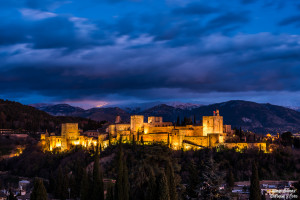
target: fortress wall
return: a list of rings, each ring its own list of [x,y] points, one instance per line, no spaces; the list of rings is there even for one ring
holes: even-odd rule
[[[117,124],[115,125],[116,127],[116,131],[120,131],[127,130],[125,131],[130,130],[130,124]]]
[[[220,134],[208,134],[208,137],[209,147],[216,147],[220,142]]]
[[[266,143],[223,143],[224,147],[232,149],[233,148],[237,148],[241,150],[246,148],[249,149],[256,148],[266,152],[267,151],[266,147]]]
[[[203,136],[203,126],[193,126],[194,130],[194,136]]]
[[[192,143],[206,147],[208,146],[208,138],[203,136],[196,137],[194,136],[187,136],[183,138],[185,139],[183,140],[188,141]]]
[[[162,123],[163,122],[163,118],[162,117],[150,116],[148,118],[148,123]]]
[[[231,134],[232,134],[233,131],[232,130],[231,125],[223,125],[223,129],[224,133]]]
[[[180,131],[179,129],[179,134],[183,135],[184,136],[194,136],[194,131],[195,133],[194,129],[181,129]]]
[[[63,147],[63,145],[67,145],[65,143],[64,137],[63,139],[61,136],[50,136],[49,138],[49,142],[50,148],[49,146],[50,150],[51,150],[58,147]]]
[[[167,143],[168,141],[168,134],[166,133],[161,133],[159,134],[144,134],[139,137],[143,136],[141,137],[143,137],[143,141],[146,142],[163,142]],[[170,139],[171,141],[171,137],[170,135]]]
[[[112,124],[114,125],[109,125],[108,130],[109,133],[113,136],[117,135],[116,134],[116,125]]]
[[[147,133],[160,133],[162,132],[171,133],[173,129],[173,126],[161,127],[150,127],[152,126],[148,127],[148,131]],[[146,133],[146,129],[145,132]]]

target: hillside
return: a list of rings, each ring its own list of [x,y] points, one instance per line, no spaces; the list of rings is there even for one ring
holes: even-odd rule
[[[189,115],[190,110],[186,110],[170,106],[165,104],[160,104],[162,105],[158,105],[144,111],[139,113],[140,114],[144,115],[147,119],[148,116],[162,116],[164,121],[176,122],[177,116],[182,116]]]
[[[75,117],[71,116],[65,117],[56,117],[30,106],[22,105],[21,103],[4,100],[0,100],[0,129],[23,129],[28,130],[33,132],[40,131],[46,131],[44,130],[53,131],[57,131],[61,123],[71,122],[75,122],[79,123],[79,127],[85,130],[90,129],[94,129],[101,126],[101,123],[91,120],[80,117]]]
[[[300,132],[300,112],[285,107],[268,104],[262,104],[246,101],[235,100],[231,101],[192,108],[184,109],[164,104],[157,105],[148,109],[142,111],[128,112],[117,107],[109,108],[94,108],[86,110],[76,109],[78,110],[70,115],[88,118],[99,121],[104,120],[114,122],[115,116],[120,115],[123,121],[129,122],[129,116],[132,114],[139,114],[144,115],[146,120],[148,116],[162,116],[165,121],[176,122],[178,115],[182,121],[184,117],[189,117],[191,118],[196,117],[196,122],[201,123],[202,116],[212,115],[214,110],[219,109],[222,116],[224,116],[224,124],[231,124],[233,128],[240,128],[253,131],[260,133],[265,133],[269,132],[272,133],[288,131],[296,132]],[[61,115],[66,115],[71,110],[68,104],[66,111],[60,110]],[[54,109],[49,105],[46,111],[49,113]]]
[[[78,107],[74,107],[67,104],[57,104],[55,105],[50,105],[38,107],[39,110],[45,111],[52,115],[57,116],[76,116],[76,113],[79,113],[84,111],[84,109]]]
[[[80,115],[76,115],[78,116],[88,118],[99,121],[104,121],[114,122],[117,115],[121,116],[122,120],[128,122],[129,122],[130,116],[130,114],[123,110],[117,107],[111,107],[109,108],[94,108],[81,112]]]
[[[214,104],[197,108],[192,110],[193,114],[197,114],[201,116],[211,114],[213,110],[219,109],[222,116],[224,116],[224,124],[230,124],[234,127],[238,128],[241,127],[245,130],[249,130],[254,131],[260,133],[272,132],[272,133],[288,131],[296,132],[300,131],[300,113],[296,111],[284,107],[268,104],[260,104],[252,102],[244,101],[230,101],[222,103]]]

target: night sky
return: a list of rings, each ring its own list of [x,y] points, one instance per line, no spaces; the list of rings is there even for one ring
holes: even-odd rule
[[[51,0],[0,0],[0,98],[18,101],[25,104],[38,103],[67,103],[94,106],[106,103],[112,104],[128,102],[172,101],[212,103],[235,99],[239,99],[300,107],[300,0],[195,0],[76,0],[57,1]]]

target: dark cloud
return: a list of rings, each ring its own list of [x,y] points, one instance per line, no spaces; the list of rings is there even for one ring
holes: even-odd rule
[[[290,25],[294,25],[298,27],[300,26],[300,15],[296,15],[296,16],[289,17],[279,22],[279,25],[282,26]]]
[[[147,49],[114,49],[104,48],[91,50],[84,55],[93,54],[85,58],[76,55],[58,56],[54,54],[55,60],[49,58],[49,62],[40,62],[38,56],[32,64],[25,63],[14,67],[1,68],[0,79],[0,89],[1,93],[14,92],[27,92],[34,91],[41,95],[55,97],[59,99],[82,99],[86,97],[107,96],[117,94],[124,97],[148,98],[163,98],[163,96],[176,97],[187,93],[195,95],[210,92],[234,92],[257,91],[299,91],[300,61],[299,46],[296,45],[298,38],[261,34],[251,36],[243,35],[232,38],[219,35],[206,37],[201,44],[188,48],[183,47],[171,49],[163,46],[151,47]],[[285,43],[286,49],[282,48],[282,41],[290,41]],[[210,51],[219,47],[218,53]],[[63,66],[60,60],[64,60],[65,64]],[[43,50],[39,50],[41,54],[43,56]],[[210,46],[215,43],[216,47]],[[163,94],[157,91],[165,92]]]
[[[43,9],[43,10],[50,7],[52,5],[56,2],[58,1],[44,0],[25,0],[25,5],[30,8],[37,9]]]
[[[182,8],[177,8],[172,11],[175,14],[192,15],[205,15],[214,13],[218,11],[219,11],[219,9],[214,7],[210,7],[210,6],[198,3],[191,3],[186,6]]]
[[[76,39],[75,28],[74,23],[73,23],[66,18],[62,17],[53,17],[55,18],[50,18],[37,22],[34,26],[32,32],[34,48],[56,48],[67,47],[71,48],[73,45],[77,45],[79,43]]]
[[[23,43],[28,41],[28,39],[24,33],[28,31],[27,30],[28,28],[22,24],[21,24],[17,22],[12,22],[10,23],[4,23],[0,24],[0,46],[3,45],[8,45],[12,44]]]
[[[110,4],[122,1],[114,0],[110,1],[106,0],[73,1],[66,6],[59,7],[68,1],[32,0],[6,1],[0,9],[0,16],[4,19],[0,23],[0,94],[35,94],[61,100],[67,99],[72,100],[90,98],[137,98],[142,99],[195,97],[210,93],[231,93],[275,91],[299,91],[300,63],[299,34],[294,30],[285,34],[272,33],[273,29],[265,25],[262,19],[273,20],[272,16],[268,16],[257,10],[258,5],[272,13],[281,0],[271,5],[271,1],[238,0],[227,3],[212,1],[206,4],[196,2],[185,4],[177,1],[168,2],[140,1],[132,3],[124,0],[124,4]],[[286,25],[299,25],[299,16],[287,18],[283,12],[279,15],[283,19],[279,24],[283,30]],[[99,8],[99,13],[88,13],[93,6]],[[269,2],[268,8],[262,6]]]
[[[249,4],[257,2],[257,0],[242,0],[240,1],[244,4]]]
[[[250,20],[248,11],[243,11],[245,12],[234,13],[232,12],[220,15],[209,22],[207,26],[208,29],[219,29],[230,26],[243,25],[249,22]]]

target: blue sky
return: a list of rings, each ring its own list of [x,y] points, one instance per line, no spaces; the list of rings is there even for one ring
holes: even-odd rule
[[[300,106],[299,98],[300,94],[300,2],[295,0],[212,0],[208,1],[174,0],[157,1],[151,0],[63,0],[59,1],[41,0],[0,0],[0,77],[0,98],[18,101],[26,104],[43,102],[48,103],[57,103],[64,102],[76,105],[87,105],[91,107],[108,103],[112,105],[124,102],[173,101],[211,103],[235,99],[239,99],[293,106]]]

